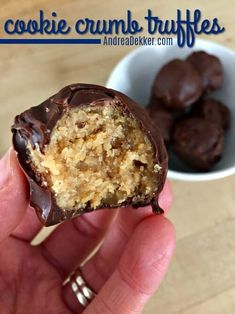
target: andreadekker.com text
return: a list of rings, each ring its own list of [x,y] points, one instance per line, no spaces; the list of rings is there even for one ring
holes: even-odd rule
[[[110,36],[105,36],[102,41],[103,45],[108,46],[135,46],[151,46],[155,45],[164,46],[169,46],[173,45],[173,38],[169,37],[161,37],[155,38],[157,37],[139,36],[127,36],[123,37],[117,36],[108,37]]]

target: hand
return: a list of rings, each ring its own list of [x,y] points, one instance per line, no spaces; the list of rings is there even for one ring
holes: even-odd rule
[[[32,208],[28,204],[28,186],[25,178],[19,167],[14,151],[10,150],[0,161],[0,313],[9,314],[14,313],[35,314],[40,313],[51,314],[82,313],[130,313],[140,313],[144,305],[159,285],[167,269],[174,247],[174,230],[171,223],[163,216],[153,215],[149,207],[136,210],[129,208],[117,210],[102,210],[84,215],[59,225],[51,235],[38,246],[32,246],[30,243],[42,227]],[[74,269],[84,261],[104,237],[102,245],[98,251],[82,268],[83,275],[88,285],[98,293],[94,300],[84,310],[80,305],[68,284],[62,287],[62,283]],[[171,194],[169,184],[167,182],[160,197],[160,204],[165,210],[169,209],[171,202]]]

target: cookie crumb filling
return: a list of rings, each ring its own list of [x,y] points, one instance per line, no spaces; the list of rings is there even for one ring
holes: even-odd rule
[[[42,186],[49,187],[53,191],[57,205],[65,210],[70,210],[78,208],[84,208],[88,206],[95,209],[105,205],[117,206],[131,198],[136,202],[141,202],[147,198],[152,199],[157,186],[157,173],[160,169],[160,165],[154,164],[154,152],[152,144],[138,123],[133,117],[123,113],[119,107],[111,104],[75,107],[66,112],[56,124],[52,131],[49,144],[45,146],[42,154],[37,144],[35,148],[29,143],[27,147],[31,166],[40,176]]]

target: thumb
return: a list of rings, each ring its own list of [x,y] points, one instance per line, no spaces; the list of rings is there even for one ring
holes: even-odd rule
[[[20,222],[24,215],[28,205],[28,188],[27,184],[26,179],[19,166],[18,162],[16,158],[16,154],[11,148],[0,161],[0,241],[6,238],[17,226]]]

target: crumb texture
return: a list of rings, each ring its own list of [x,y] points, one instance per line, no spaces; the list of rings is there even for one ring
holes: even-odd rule
[[[44,153],[40,152],[38,146],[34,149],[28,144],[29,154],[31,165],[41,176],[42,184],[51,188],[56,198],[57,205],[65,210],[89,207],[96,208],[105,204],[110,205],[119,205],[131,197],[136,201],[140,201],[153,194],[157,185],[155,172],[159,171],[159,166],[153,163],[153,148],[148,138],[140,128],[139,124],[134,118],[123,115],[122,111],[115,105],[107,105],[85,106],[72,109],[65,113],[53,129],[50,142],[45,148]]]

